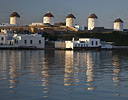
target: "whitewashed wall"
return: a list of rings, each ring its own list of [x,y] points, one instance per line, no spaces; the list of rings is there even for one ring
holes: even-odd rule
[[[98,19],[94,18],[88,18],[88,30],[93,30],[95,28],[93,27],[98,27]]]
[[[119,31],[123,31],[123,23],[121,22],[115,22],[114,25],[114,30]]]
[[[50,25],[54,25],[54,17],[43,17],[43,23],[46,24],[44,23],[49,23]]]
[[[66,26],[72,27],[75,26],[75,19],[73,18],[66,18]]]
[[[20,23],[19,22],[19,18],[15,17],[10,17],[10,24],[15,25],[19,25]]]

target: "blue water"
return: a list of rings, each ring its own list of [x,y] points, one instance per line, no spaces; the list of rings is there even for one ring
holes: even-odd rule
[[[0,50],[0,100],[127,100],[128,98],[128,92],[127,94],[128,88],[128,51],[124,50],[108,51],[73,51],[45,50],[47,51],[39,50]]]

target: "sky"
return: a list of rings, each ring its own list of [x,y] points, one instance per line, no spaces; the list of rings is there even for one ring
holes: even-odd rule
[[[98,17],[98,26],[101,27],[109,28],[113,28],[113,21],[119,17],[124,21],[124,28],[128,29],[128,0],[0,0],[0,23],[9,23],[9,17],[11,13],[15,11],[19,13],[21,17],[20,22],[25,25],[30,24],[33,22],[42,22],[44,14],[49,11],[50,12],[54,15],[55,21],[55,23],[60,22],[65,22],[65,20],[66,16],[70,13],[72,13],[75,15],[76,19],[76,24],[87,26],[87,21],[88,17],[91,13],[95,13]]]

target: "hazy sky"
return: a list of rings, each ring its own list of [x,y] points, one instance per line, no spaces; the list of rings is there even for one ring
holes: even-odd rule
[[[98,17],[98,21],[99,19],[98,25],[102,27],[103,26],[107,28],[112,28],[113,26],[113,22],[116,18],[120,17],[124,22],[124,27],[127,28],[128,28],[128,0],[0,0],[0,23],[9,23],[9,18],[10,14],[14,11],[16,11],[20,14],[21,18],[21,23],[24,24],[30,24],[33,22],[42,22],[42,18],[44,14],[48,11],[52,13],[55,17],[55,22],[63,22],[65,21],[65,17],[70,13],[73,13],[77,19],[76,20],[76,24],[87,26],[87,20],[88,16],[92,13],[95,13]]]

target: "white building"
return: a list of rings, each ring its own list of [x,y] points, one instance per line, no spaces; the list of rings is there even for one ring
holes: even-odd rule
[[[56,41],[55,44],[55,48],[58,49],[65,49],[65,42],[63,41],[64,42],[60,41]]]
[[[78,25],[73,26],[76,28],[74,29],[80,30],[84,30],[84,26]]]
[[[92,30],[96,27],[98,27],[98,18],[94,13],[92,14],[88,17],[88,30]]]
[[[0,45],[9,45],[10,44],[11,46],[11,43],[13,31],[8,29],[7,30],[3,29],[1,29],[0,38]]]
[[[45,25],[42,23],[33,23],[30,25]]]
[[[1,28],[3,26],[14,26],[8,23],[2,23],[0,24]]]
[[[40,36],[42,35],[36,34],[29,34],[31,35],[25,34],[15,34],[11,31],[13,30],[1,30],[0,37],[0,48],[30,48],[41,49],[45,48],[45,41],[44,37]]]
[[[55,42],[55,48],[65,49],[63,48],[68,49],[77,49],[82,48],[83,49],[96,48],[100,48],[101,47],[100,40],[100,39],[86,38],[80,38],[77,42],[76,40],[75,42],[73,37],[72,41],[65,41],[65,43],[63,42]]]
[[[117,31],[123,31],[123,21],[119,18],[115,20],[114,23],[114,30]]]
[[[10,16],[10,24],[15,25],[19,25],[20,23],[19,24],[20,20],[19,22],[20,16],[17,12],[13,12]]]
[[[66,26],[72,27],[75,26],[75,21],[76,17],[71,13],[66,17]]]
[[[100,39],[86,38],[81,38],[77,41],[65,41],[66,45],[66,48],[72,48],[70,49],[79,48],[99,48],[100,46]]]
[[[54,16],[49,12],[47,12],[43,17],[43,23],[46,24],[54,25]]]

